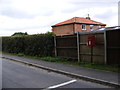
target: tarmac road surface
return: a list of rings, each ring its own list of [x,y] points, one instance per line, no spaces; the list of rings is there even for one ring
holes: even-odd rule
[[[64,88],[110,88],[110,87],[94,83],[77,79],[73,78],[63,75],[48,71],[34,67],[23,64],[16,62],[5,59],[2,59],[2,88],[40,88],[47,89]]]

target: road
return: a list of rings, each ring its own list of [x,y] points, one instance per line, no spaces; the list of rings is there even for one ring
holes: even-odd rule
[[[63,75],[48,71],[34,67],[23,64],[16,62],[5,59],[2,59],[2,87],[5,88],[41,88],[45,89],[60,88],[108,88],[110,87],[94,83],[81,80],[77,79],[79,80]]]

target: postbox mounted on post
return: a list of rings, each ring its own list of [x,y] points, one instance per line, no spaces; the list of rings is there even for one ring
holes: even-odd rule
[[[96,42],[95,36],[94,35],[90,35],[89,37],[88,35],[88,39],[87,46],[91,47],[95,46]]]

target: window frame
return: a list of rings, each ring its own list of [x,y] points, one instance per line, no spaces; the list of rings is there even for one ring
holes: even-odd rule
[[[94,25],[91,24],[90,26],[90,30],[93,31],[94,29]]]
[[[102,28],[102,26],[100,25],[98,25],[98,29]]]
[[[82,30],[85,31],[86,29],[86,24],[82,24]]]

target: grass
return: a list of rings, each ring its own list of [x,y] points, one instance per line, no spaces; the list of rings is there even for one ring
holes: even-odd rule
[[[79,66],[83,67],[95,69],[108,71],[115,72],[119,72],[120,74],[119,68],[118,70],[118,65],[111,65],[99,64],[92,64],[88,63],[90,64],[82,64]]]
[[[25,54],[23,53],[19,53],[16,55],[21,56],[25,56]]]
[[[56,57],[42,57],[39,59],[52,62],[67,62],[67,59],[60,58]]]
[[[32,56],[28,56],[23,53],[13,54],[15,53],[7,53],[3,52],[3,53],[8,54],[15,55],[19,56],[33,59],[42,60],[50,62],[54,62],[63,64],[67,64],[77,66],[88,68],[96,69],[101,70],[109,71],[113,72],[117,72],[118,73],[119,72],[120,74],[120,70],[118,70],[118,66],[116,65],[111,65],[99,64],[95,64],[80,62],[78,63],[77,61],[63,58],[57,57],[49,57],[51,56],[46,57],[42,57]]]

